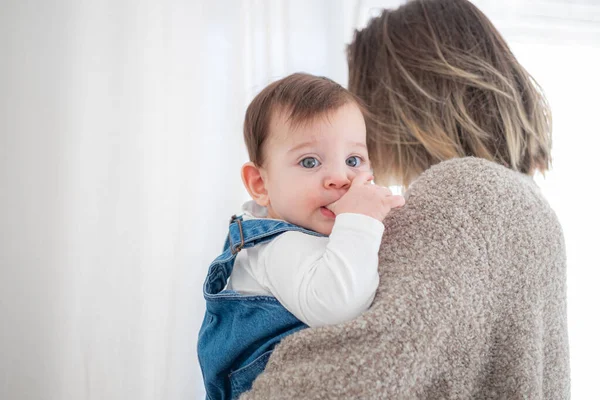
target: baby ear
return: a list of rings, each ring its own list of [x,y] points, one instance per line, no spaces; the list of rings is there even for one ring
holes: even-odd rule
[[[264,207],[269,206],[269,198],[264,175],[264,169],[262,172],[253,162],[247,162],[242,166],[241,173],[242,179],[247,191],[256,203]]]

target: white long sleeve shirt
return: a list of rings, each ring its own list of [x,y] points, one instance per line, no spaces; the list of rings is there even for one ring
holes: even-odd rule
[[[384,227],[379,220],[360,214],[345,213],[337,216],[333,229],[329,237],[318,237],[295,231],[285,232],[271,241],[241,251],[237,256],[227,288],[245,295],[272,295],[289,311],[301,321],[312,327],[335,324],[351,320],[367,310],[373,300],[379,282],[378,267],[378,253]]]

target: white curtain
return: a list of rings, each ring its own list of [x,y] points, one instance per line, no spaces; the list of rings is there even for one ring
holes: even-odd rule
[[[208,265],[222,247],[229,216],[237,211],[245,196],[238,170],[246,158],[241,131],[244,110],[249,100],[266,83],[298,69],[346,79],[340,10],[351,10],[352,2],[323,2],[150,0],[144,1],[14,1],[0,3],[0,178],[0,291],[0,399],[195,399],[203,397],[202,381],[195,350],[197,334],[203,315],[202,284]]]
[[[208,263],[222,243],[228,215],[238,208],[243,195],[237,171],[244,158],[240,130],[245,94],[243,45],[245,14],[238,2],[156,1],[71,2],[17,1],[1,6],[2,51],[1,188],[2,244],[1,308],[2,312],[0,399],[200,399],[202,382],[195,354],[195,338],[204,312],[200,286]]]
[[[0,0],[0,399],[202,399],[204,393],[195,350],[197,334],[203,315],[202,284],[208,265],[222,247],[229,216],[237,211],[246,195],[239,177],[239,168],[246,159],[241,130],[245,105],[266,83],[297,70],[328,76],[344,84],[347,77],[344,46],[351,39],[353,28],[362,24],[382,6],[395,6],[403,1],[287,0],[144,0],[68,1]],[[579,169],[568,170],[565,162],[557,163],[562,168],[547,191],[554,196]],[[565,235],[575,238],[580,225],[567,221]],[[560,202],[553,200],[559,207],[559,217],[574,218]],[[597,327],[582,324],[579,332],[598,332]],[[503,10],[503,21],[514,21],[515,15]],[[594,260],[590,257],[579,255],[581,266]],[[579,383],[580,393],[585,390],[583,378]],[[587,364],[577,364],[582,374]],[[548,56],[551,50],[535,53]]]

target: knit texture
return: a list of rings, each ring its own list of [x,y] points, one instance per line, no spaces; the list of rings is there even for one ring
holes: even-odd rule
[[[490,162],[474,158],[462,158],[443,162],[427,170],[411,187],[405,207],[391,213],[385,221],[386,229],[380,250],[380,286],[371,308],[355,320],[339,325],[305,330],[287,337],[275,349],[265,370],[254,382],[253,389],[242,396],[241,400],[297,399],[565,399],[570,397],[569,363],[566,312],[566,266],[564,242],[561,228],[554,213],[531,178]]]

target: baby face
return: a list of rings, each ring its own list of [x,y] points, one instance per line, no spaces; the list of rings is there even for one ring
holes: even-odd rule
[[[283,220],[326,235],[330,235],[336,216],[326,207],[339,199],[347,192],[354,177],[360,172],[370,170],[366,141],[366,129],[364,119],[357,105],[353,103],[348,103],[340,108],[317,118],[309,123],[292,128],[286,120],[287,115],[274,115],[270,129],[269,137],[264,145],[265,163],[261,170],[268,196],[268,217]]]

